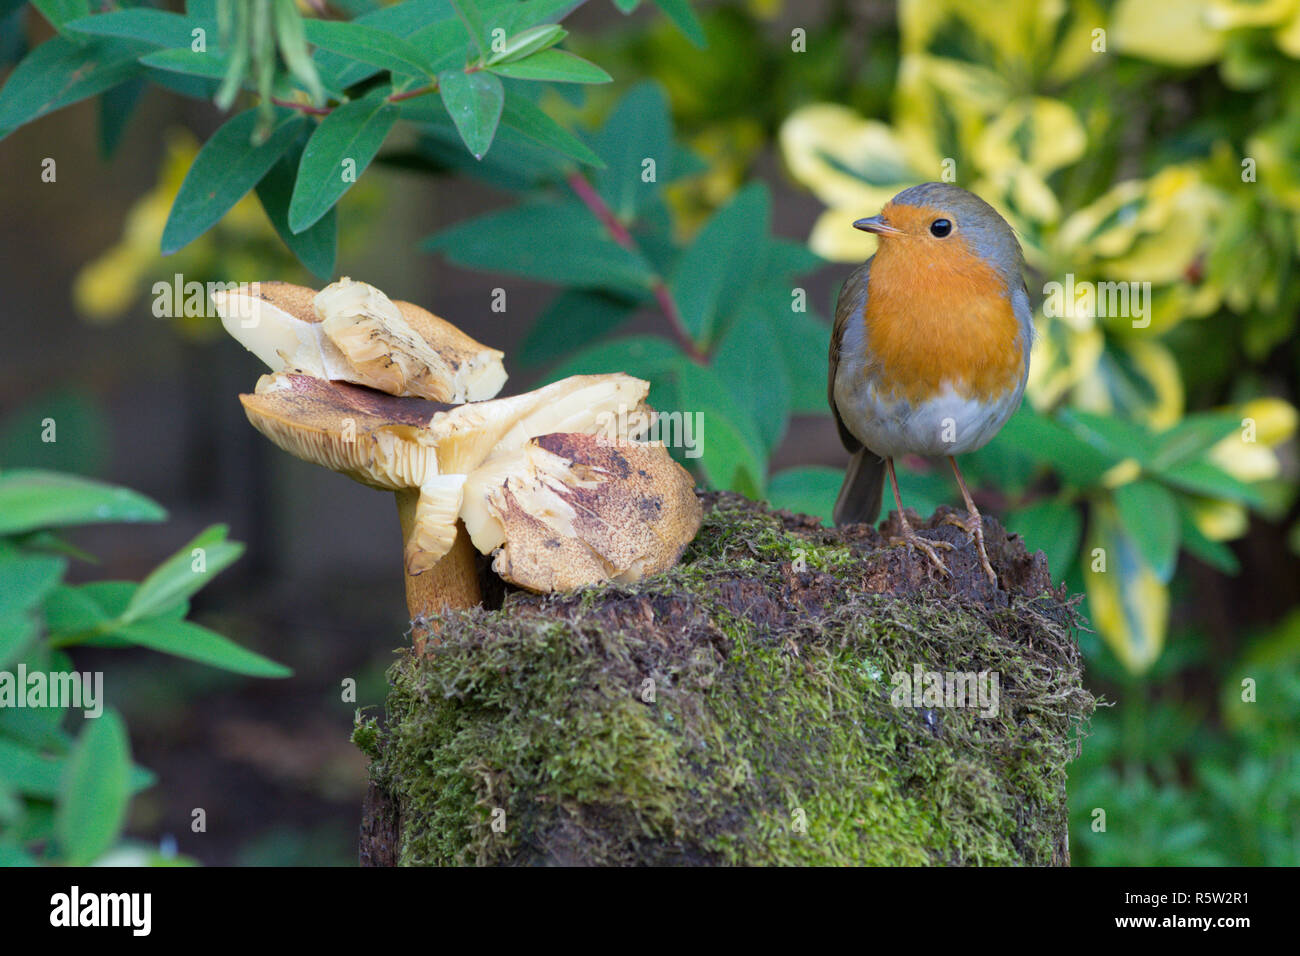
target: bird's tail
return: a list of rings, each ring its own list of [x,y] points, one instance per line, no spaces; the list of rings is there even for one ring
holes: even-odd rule
[[[874,523],[880,514],[885,473],[885,460],[865,448],[860,448],[852,457],[833,511],[833,521],[836,526],[863,522]]]

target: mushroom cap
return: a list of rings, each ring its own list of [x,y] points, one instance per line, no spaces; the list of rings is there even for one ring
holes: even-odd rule
[[[466,480],[461,514],[474,545],[485,554],[497,549],[492,568],[505,580],[534,591],[564,590],[608,580],[631,582],[672,567],[700,527],[703,513],[690,476],[661,445],[609,440],[601,434],[559,433],[532,438],[520,449],[494,456]]]
[[[414,395],[436,401],[460,402],[486,400],[496,395],[506,380],[501,351],[488,349],[450,323],[412,303],[393,302],[378,288],[345,277],[318,293],[313,303],[326,337],[340,350],[359,377],[353,381],[396,395]]]
[[[261,376],[254,394],[239,395],[250,422],[280,448],[301,459],[330,468],[368,486],[389,490],[418,487],[429,477],[439,474],[436,444],[428,433],[429,420],[440,410],[455,408],[421,399],[393,396],[341,382],[326,381],[309,374],[293,371]]]
[[[495,396],[506,380],[501,352],[482,345],[450,323],[411,303],[393,302],[377,288],[345,278],[319,292],[284,282],[257,282],[213,295],[213,302],[226,330],[274,371],[296,369],[319,378],[364,385],[390,394],[450,402],[480,401]]]
[[[573,376],[520,396],[456,406],[415,398],[393,396],[341,382],[326,381],[295,370],[262,376],[253,395],[239,396],[250,422],[278,446],[298,458],[330,468],[369,486],[390,490],[416,488],[421,492],[406,550],[407,571],[416,575],[444,556],[453,544],[467,478],[492,457],[517,451],[534,438],[559,430],[601,431],[604,440],[621,441],[640,433],[619,423],[649,424],[650,418],[643,404],[649,383],[622,374]]]

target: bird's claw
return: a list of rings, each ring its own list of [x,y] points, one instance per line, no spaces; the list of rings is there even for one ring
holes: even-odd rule
[[[982,526],[982,516],[976,511],[963,518],[954,514],[945,515],[941,523],[954,525],[966,532],[976,544],[982,568],[996,591],[999,585],[997,576],[989,560],[985,545]]]
[[[936,548],[949,551],[953,550],[953,545],[943,541],[930,541],[922,537],[909,527],[904,529],[902,536],[890,540],[889,545],[893,547],[908,547],[919,551],[925,554],[935,568],[943,575],[950,576],[950,572],[938,554]]]

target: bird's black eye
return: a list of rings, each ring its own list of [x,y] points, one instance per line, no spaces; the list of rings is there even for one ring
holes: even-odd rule
[[[943,218],[934,220],[931,224],[930,229],[931,234],[938,238],[943,238],[950,234],[952,227],[950,220]]]

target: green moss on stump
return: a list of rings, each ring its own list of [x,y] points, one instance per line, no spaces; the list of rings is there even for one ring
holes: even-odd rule
[[[465,612],[445,618],[441,644],[420,658],[405,652],[391,669],[386,725],[360,720],[356,740],[374,759],[361,855],[367,862],[417,864],[1066,864],[1066,766],[1094,700],[1082,689],[1072,610],[1051,585],[1041,554],[1030,556],[992,521],[986,523],[990,554],[1006,590],[994,592],[983,578],[962,532],[935,517],[923,525],[958,548],[947,557],[953,576],[936,581],[926,564],[905,550],[883,548],[878,532],[862,526],[839,532],[731,495],[706,495],[706,524],[676,569],[633,587],[604,586],[557,598],[511,594],[503,610]],[[991,719],[970,708],[894,706],[891,674],[921,670],[998,673],[1001,706]]]

